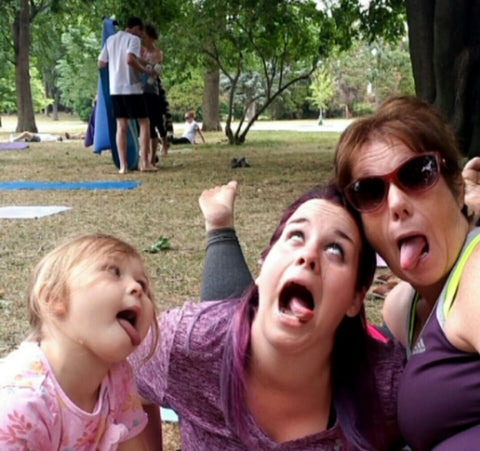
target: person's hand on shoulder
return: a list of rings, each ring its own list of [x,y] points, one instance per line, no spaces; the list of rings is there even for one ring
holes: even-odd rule
[[[468,161],[463,170],[462,174],[465,184],[465,202],[468,208],[469,214],[473,214],[473,223],[477,223],[480,218],[480,157],[475,157]]]

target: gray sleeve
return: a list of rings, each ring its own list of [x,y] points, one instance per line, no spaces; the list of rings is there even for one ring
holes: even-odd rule
[[[252,283],[253,279],[245,260],[234,229],[228,228],[211,231],[207,233],[207,239],[206,252],[202,276],[201,291],[201,300],[214,300],[234,298],[240,296],[244,290]]]

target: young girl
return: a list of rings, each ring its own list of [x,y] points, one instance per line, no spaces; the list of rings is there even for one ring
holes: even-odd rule
[[[17,349],[0,361],[0,450],[34,449],[39,450],[110,450],[145,449],[140,434],[147,423],[133,382],[131,368],[125,359],[141,342],[152,324],[154,338],[157,334],[152,295],[142,259],[136,250],[129,244],[107,235],[93,234],[75,238],[59,246],[43,258],[34,271],[27,297],[31,334]]]

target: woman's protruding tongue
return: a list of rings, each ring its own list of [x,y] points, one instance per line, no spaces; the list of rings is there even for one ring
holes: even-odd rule
[[[419,258],[424,251],[427,245],[427,242],[424,236],[414,236],[402,240],[400,247],[400,262],[401,268],[405,270],[409,270],[413,268],[416,264]]]
[[[289,305],[290,309],[295,317],[299,320],[303,322],[307,322],[313,317],[314,313],[306,304],[304,300],[296,297],[291,299],[291,300]]]
[[[295,282],[290,282],[285,285],[280,295],[280,308],[283,313],[294,317],[301,322],[307,322],[313,318],[315,305],[312,295],[308,289],[304,286]]]

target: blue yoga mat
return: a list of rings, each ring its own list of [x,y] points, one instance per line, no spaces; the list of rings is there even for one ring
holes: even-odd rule
[[[78,190],[82,189],[87,190],[115,190],[132,189],[141,184],[140,182],[132,181],[90,181],[68,182],[64,181],[60,182],[20,181],[7,181],[3,182],[0,182],[0,190]]]

